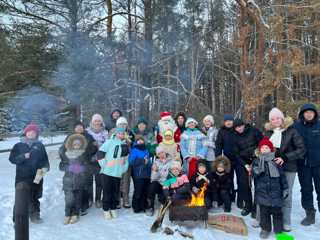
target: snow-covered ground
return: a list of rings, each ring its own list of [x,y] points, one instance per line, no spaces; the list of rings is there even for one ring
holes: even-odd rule
[[[103,219],[102,209],[91,208],[88,215],[81,217],[80,222],[73,225],[63,225],[64,211],[64,195],[62,191],[62,173],[58,169],[59,160],[57,154],[57,146],[47,148],[51,164],[51,169],[45,178],[44,190],[43,197],[41,201],[41,214],[45,222],[40,225],[30,224],[30,239],[35,240],[56,240],[65,239],[70,240],[87,239],[106,240],[104,239],[124,240],[128,239],[132,240],[139,239],[185,239],[177,233],[172,236],[168,236],[161,232],[153,234],[149,231],[151,225],[154,219],[143,214],[133,214],[131,210],[123,209],[119,210],[119,218],[107,221]],[[9,240],[14,239],[14,231],[12,221],[12,207],[14,203],[14,188],[15,166],[10,164],[8,160],[8,153],[2,153],[0,156],[0,181],[1,185],[0,190],[0,240]],[[255,229],[251,227],[252,219],[246,216],[245,220],[249,229],[249,237],[243,237],[229,234],[211,228],[205,229],[202,223],[185,224],[179,228],[194,235],[195,239],[212,240],[231,240],[250,239],[255,240],[259,239],[259,229]],[[300,205],[300,194],[298,181],[296,180],[294,191],[294,199],[292,219],[293,221],[293,229],[292,234],[298,240],[320,240],[320,217],[317,215],[317,223],[310,227],[303,227],[299,223],[305,214]],[[164,221],[164,226],[168,226],[173,229],[177,228],[166,217]],[[237,208],[233,206],[233,213],[240,216],[240,212]],[[215,212],[222,212],[221,208]],[[269,239],[276,239],[272,235]]]

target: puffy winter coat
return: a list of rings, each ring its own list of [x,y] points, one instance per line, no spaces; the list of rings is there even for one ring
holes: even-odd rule
[[[229,158],[232,163],[236,162],[235,161],[234,148],[235,140],[236,136],[235,136],[233,128],[228,128],[224,126],[223,126],[219,129],[216,141],[215,156],[219,156],[223,154],[224,155]]]
[[[157,144],[155,139],[155,135],[151,132],[147,131],[147,130],[143,132],[139,131],[138,127],[137,126],[132,130],[133,136],[134,134],[134,139],[136,139],[141,136],[142,137],[144,138],[146,145],[150,155],[152,156],[156,155],[155,152],[155,148],[156,150]]]
[[[30,145],[22,141],[16,144],[15,144],[10,153],[9,160],[11,163],[16,165],[16,172],[15,183],[24,182],[32,183],[36,175],[37,170],[43,168],[47,168],[49,171],[49,163],[47,153],[44,146],[40,141],[36,141]],[[25,155],[26,153],[30,153],[30,158],[26,160]]]
[[[299,120],[294,126],[302,137],[304,141],[306,152],[305,158],[302,158],[298,160],[298,164],[300,165],[304,165],[312,167],[320,166],[320,122],[318,112],[314,104],[305,104],[301,109],[299,115]],[[315,117],[313,121],[309,122],[305,121],[304,117],[303,116],[304,112],[308,110],[311,110],[315,112]]]
[[[212,189],[215,191],[225,190],[226,191],[231,191],[233,184],[232,185],[233,180],[231,177],[230,170],[231,172],[231,163],[229,159],[223,156],[220,156],[214,161],[213,166],[213,170],[212,174],[213,184]],[[223,164],[224,166],[224,174],[221,174],[217,172],[217,167],[219,164]]]
[[[173,144],[166,144],[163,142],[162,142],[158,145],[162,147],[162,148],[166,153],[168,157],[168,159],[178,161],[180,161],[180,152],[178,150],[179,147],[177,143],[174,142]]]
[[[165,182],[168,176],[172,160],[169,160],[169,159],[164,162],[160,161],[159,159],[155,159],[154,163],[153,164],[157,169],[156,171],[152,171],[151,174],[151,182],[153,181],[157,181],[161,184],[163,184],[164,180]]]
[[[204,143],[204,144],[208,149],[207,153],[205,157],[206,160],[209,161],[214,161],[216,156],[215,157],[216,143],[216,139],[218,134],[218,130],[214,127],[210,127],[207,131],[207,129],[204,129],[204,131],[206,134],[206,139]]]
[[[208,173],[208,172],[204,174],[201,174],[198,172],[192,176],[190,180],[190,182],[191,188],[195,187],[199,189],[201,189],[204,185],[207,182],[207,192],[213,192],[215,191],[214,186],[215,188],[215,179],[213,177],[212,173]],[[200,176],[205,176],[207,178],[208,182],[204,179],[202,177],[201,179],[197,181],[197,177]]]
[[[266,206],[277,207],[282,207],[283,205],[284,196],[283,192],[288,189],[288,184],[284,173],[281,167],[278,167],[279,172],[281,177],[270,177],[268,165],[269,164],[265,163],[265,171],[262,173],[256,171],[256,167],[257,167],[259,163],[259,159],[257,157],[253,162],[253,172],[255,188],[255,199],[257,204]]]
[[[276,153],[276,157],[280,157],[284,160],[283,169],[284,171],[293,172],[297,172],[297,162],[304,158],[305,153],[305,149],[303,139],[298,132],[293,126],[293,120],[288,116],[284,121],[284,131],[282,132],[282,136],[280,149],[277,149]],[[273,130],[271,125],[272,124],[268,123],[264,126],[266,130],[265,135],[270,138],[273,134]]]
[[[236,138],[235,139],[235,156],[238,164],[242,165],[251,164],[255,156],[255,150],[258,146],[259,142],[262,140],[263,136],[261,132],[258,129],[247,124],[245,128],[243,133],[239,133],[235,131]]]
[[[181,153],[183,157],[183,159],[186,159],[192,156],[196,156],[201,158],[204,159],[207,153],[208,149],[208,147],[204,145],[204,143],[206,139],[206,137],[200,130],[196,129],[192,130],[187,128],[181,136],[181,140],[180,145]]]
[[[129,165],[132,166],[133,177],[136,178],[150,178],[151,172],[151,165],[152,165],[148,150],[145,148],[140,150],[138,144],[134,144],[134,146],[130,153],[129,158]],[[146,159],[149,162],[145,163]]]

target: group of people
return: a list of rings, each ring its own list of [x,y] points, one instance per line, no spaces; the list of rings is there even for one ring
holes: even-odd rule
[[[320,123],[315,105],[307,104],[301,107],[297,121],[285,116],[278,108],[273,108],[269,113],[269,121],[262,132],[252,125],[230,115],[225,115],[221,129],[215,127],[213,115],[204,116],[201,124],[181,111],[173,118],[170,112],[161,112],[159,121],[154,127],[142,118],[138,120],[134,128],[130,129],[127,120],[118,109],[112,111],[109,121],[105,122],[100,114],[93,115],[88,128],[81,122],[76,123],[73,130],[59,150],[61,161],[58,168],[64,172],[63,189],[65,196],[65,215],[64,224],[76,223],[82,215],[85,215],[93,203],[98,208],[102,208],[105,219],[109,220],[117,217],[119,207],[132,208],[134,213],[146,212],[151,217],[154,213],[156,196],[161,205],[168,201],[189,201],[192,195],[205,191],[205,204],[208,209],[222,206],[225,212],[231,212],[231,202],[236,202],[237,207],[242,209],[241,216],[250,215],[256,219],[256,227],[261,227],[260,238],[268,238],[272,229],[271,218],[273,222],[273,232],[291,231],[292,190],[297,171],[301,189],[301,203],[307,214],[300,224],[307,226],[315,223],[315,210],[313,200],[313,186],[318,196],[318,209],[320,202],[320,147]],[[16,183],[20,181],[29,182],[33,187],[30,216],[32,221],[41,223],[39,199],[43,182],[42,178],[49,168],[48,157],[42,144],[37,139],[40,130],[34,123],[25,127],[23,140],[14,146],[10,155],[10,161],[17,165]],[[131,204],[129,196],[131,179],[134,189]],[[236,185],[234,180],[236,175]]]

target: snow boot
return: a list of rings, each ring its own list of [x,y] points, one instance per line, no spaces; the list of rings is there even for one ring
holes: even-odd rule
[[[313,210],[306,210],[306,216],[301,222],[302,225],[305,226],[309,226],[313,224],[315,224],[315,216],[316,212],[313,208]]]
[[[110,210],[108,211],[104,211],[104,218],[107,220],[111,220],[112,218],[111,211]]]
[[[36,213],[31,214],[30,219],[31,222],[36,224],[40,224],[44,222],[43,221],[41,217],[40,219],[40,213],[36,212]]]
[[[82,210],[81,209],[81,214],[79,215],[84,216],[88,214],[88,210],[86,209]]]
[[[117,218],[118,217],[117,210],[111,210],[111,214],[112,218]]]
[[[63,224],[66,225],[70,223],[71,217],[70,216],[66,216],[64,220]]]
[[[241,211],[241,215],[244,216],[246,216],[250,214],[252,212],[250,210],[244,209]]]
[[[146,213],[147,216],[153,216],[154,214],[154,210],[155,209],[151,208],[147,210]]]
[[[263,230],[260,232],[260,238],[263,239],[267,239],[269,237],[270,233],[270,232]]]
[[[78,222],[79,220],[79,216],[75,215],[73,216],[72,216],[69,223],[72,224],[74,224]]]
[[[123,203],[123,207],[128,209],[131,208],[130,204],[128,203]]]

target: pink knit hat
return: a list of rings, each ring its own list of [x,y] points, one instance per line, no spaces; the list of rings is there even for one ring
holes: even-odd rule
[[[283,113],[280,109],[276,108],[272,108],[270,112],[269,113],[269,120],[270,122],[272,118],[278,117],[282,119],[283,119],[285,118]]]

